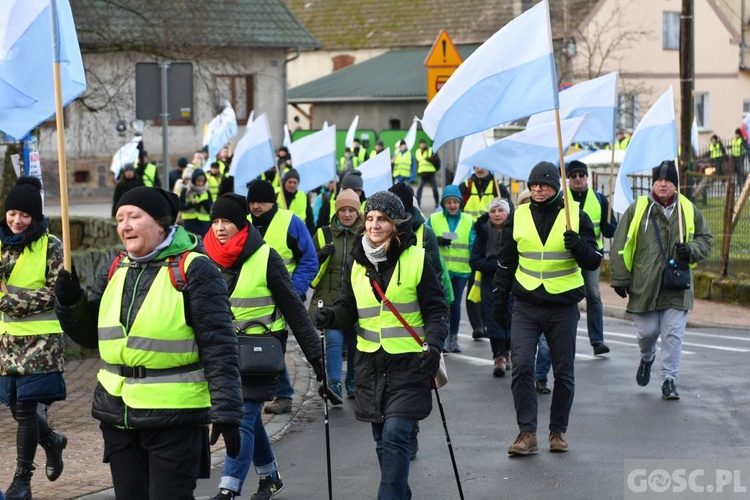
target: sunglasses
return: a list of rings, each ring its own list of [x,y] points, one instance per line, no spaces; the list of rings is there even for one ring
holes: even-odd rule
[[[587,174],[583,173],[572,173],[574,174],[570,174],[569,178],[574,179],[579,178],[583,178],[587,177]]]

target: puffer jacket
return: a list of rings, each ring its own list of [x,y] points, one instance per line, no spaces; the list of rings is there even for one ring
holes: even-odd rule
[[[239,426],[242,418],[242,406],[236,335],[233,328],[227,289],[214,263],[206,257],[194,258],[186,270],[185,311],[187,324],[193,328],[211,398],[211,408],[181,409],[136,409],[125,406],[121,398],[112,396],[98,383],[95,389],[92,415],[104,424],[144,429],[151,429],[177,425],[203,425],[214,423]],[[103,266],[98,272],[92,289],[87,299],[84,293],[75,305],[66,308],[56,301],[55,308],[63,330],[75,341],[85,347],[96,348],[98,343],[98,317],[101,298],[108,284],[109,266]],[[138,313],[160,267],[128,268],[124,287],[120,320],[123,325],[131,324]],[[196,238],[181,227],[176,227],[171,244],[155,257],[153,261],[164,261],[170,256],[196,250]]]
[[[640,223],[632,268],[630,272],[626,269],[623,258],[618,252],[624,248],[629,228],[635,212],[636,203],[632,204],[621,217],[615,233],[610,254],[611,262],[611,286],[630,287],[627,311],[633,313],[640,313],[663,310],[669,308],[686,311],[693,309],[694,297],[693,287],[684,291],[675,291],[663,289],[661,282],[665,259],[661,251],[652,225],[656,224],[666,255],[671,259],[675,258],[675,249],[679,239],[679,231],[676,206],[672,208],[668,219],[664,207],[655,202],[652,193],[648,195],[649,205]],[[695,231],[694,238],[688,244],[691,250],[691,263],[699,262],[709,256],[713,242],[713,237],[707,224],[701,213],[694,206],[694,217]]]
[[[373,353],[355,352],[355,415],[358,420],[369,422],[383,422],[386,417],[397,417],[425,419],[432,410],[431,383],[428,375],[419,371],[420,353],[388,354],[382,348]],[[399,279],[399,258],[405,248],[416,244],[416,238],[407,228],[405,233],[400,235],[401,245],[394,239],[387,254],[387,260],[379,265],[378,271],[365,256],[361,238],[357,240],[347,263],[347,271],[344,275],[341,293],[331,309],[334,313],[333,328],[344,329],[353,327],[358,319],[357,301],[351,286],[351,271],[354,260],[365,267],[370,280],[377,280],[384,292],[392,279]],[[424,270],[417,287],[418,299],[424,322],[425,342],[440,349],[447,334],[447,320],[448,310],[438,277],[429,263],[429,258],[425,256]],[[373,287],[372,292],[380,303],[380,299]]]
[[[311,362],[317,362],[322,356],[322,347],[317,333],[312,322],[292,284],[291,279],[281,258],[275,250],[271,247],[266,268],[266,279],[268,288],[271,292],[276,306],[297,340],[307,360]],[[238,258],[230,269],[219,267],[222,277],[227,285],[230,295],[234,290],[244,264],[265,242],[257,230],[249,225],[249,233],[244,246]],[[251,401],[265,401],[273,399],[276,385],[279,377],[270,378],[251,381],[243,381],[242,386],[243,399]],[[282,347],[285,353],[288,334],[287,329],[271,333],[281,341]]]

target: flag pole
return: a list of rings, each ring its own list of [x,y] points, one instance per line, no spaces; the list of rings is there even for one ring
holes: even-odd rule
[[[275,166],[277,178],[279,181],[280,188],[279,193],[279,195],[282,201],[283,207],[284,209],[288,209],[288,205],[287,204],[284,193],[284,188],[281,176],[281,172],[277,162]]]
[[[64,267],[68,272],[72,270],[70,239],[67,175],[64,128],[64,121],[62,99],[62,90],[60,60],[60,40],[58,28],[58,18],[55,0],[50,2],[51,11],[54,51],[53,74],[54,83],[58,161],[61,211],[62,238],[64,257]]]
[[[569,208],[566,169],[565,170],[564,155],[562,141],[561,124],[559,108],[555,108],[555,115],[557,138],[558,144],[559,158],[561,177],[561,188],[563,192],[564,206],[566,221],[566,229],[571,231],[571,226]]]
[[[607,214],[607,224],[610,224],[611,222],[613,194],[614,186],[614,169],[615,147],[615,142],[611,142],[611,149],[610,176],[609,181],[609,189],[608,198],[610,209]]]
[[[675,167],[677,174],[678,185],[675,194],[676,199],[675,200],[677,205],[676,207],[677,211],[679,234],[679,241],[680,243],[684,242],[684,233],[681,207],[680,198],[680,190],[679,181],[680,177],[679,166],[679,158],[675,158]]]

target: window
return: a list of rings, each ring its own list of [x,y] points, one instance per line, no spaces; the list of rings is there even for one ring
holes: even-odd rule
[[[618,131],[632,133],[636,128],[639,118],[639,98],[638,94],[625,94],[618,94]]]
[[[254,108],[253,89],[253,75],[220,75],[216,77],[218,104],[226,101],[230,102],[235,112],[238,124],[246,124],[251,112]]]
[[[697,125],[699,131],[710,129],[710,105],[709,94],[705,92],[696,92],[694,104],[695,106],[695,114]]]
[[[680,12],[663,12],[663,49],[668,50],[679,50],[680,42]]]
[[[749,114],[750,114],[750,100],[744,99],[746,100],[743,100],[742,113],[743,118]]]

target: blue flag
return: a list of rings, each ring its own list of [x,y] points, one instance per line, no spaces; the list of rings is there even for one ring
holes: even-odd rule
[[[273,144],[267,116],[264,112],[258,118],[247,125],[245,133],[236,146],[229,172],[234,178],[234,192],[242,196],[247,195],[247,185],[256,178],[267,170],[274,167],[276,163]]]

